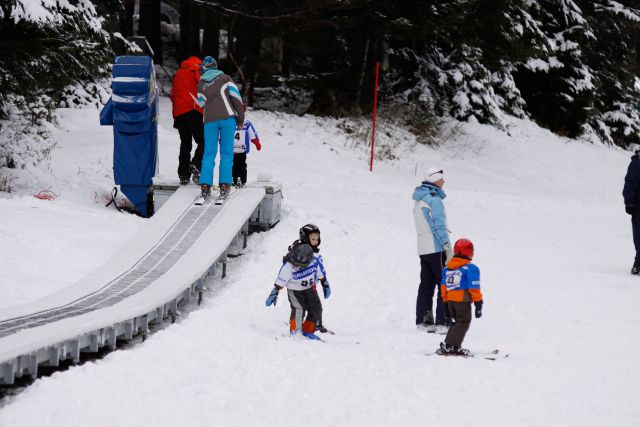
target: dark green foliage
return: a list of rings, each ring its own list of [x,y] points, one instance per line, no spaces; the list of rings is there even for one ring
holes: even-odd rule
[[[219,67],[240,83],[247,105],[336,116],[369,114],[372,106],[375,63],[381,63],[380,101],[390,111],[399,111],[397,119],[421,135],[429,134],[428,126],[444,116],[502,126],[506,115],[527,116],[556,133],[572,137],[583,136],[623,146],[640,141],[639,72],[640,0],[276,0],[177,0],[172,3],[186,14],[181,17],[182,44],[177,59],[196,53],[218,56]],[[106,18],[98,26],[90,13],[55,10],[57,23],[44,25],[10,18],[12,9],[20,5],[16,0],[6,0],[0,4],[0,102],[17,95],[23,107],[36,99],[54,106],[63,102],[70,85],[86,82],[106,72],[112,57],[110,32],[131,27],[120,0],[94,1],[98,16]],[[205,44],[200,47],[200,29],[204,27]],[[226,35],[219,43],[218,35]]]
[[[12,7],[21,7],[15,2],[3,5],[3,16],[0,20],[0,104],[4,104],[7,99],[16,97],[24,99],[26,105],[37,100],[46,100],[45,104],[54,107],[62,103],[65,87],[92,80],[108,71],[104,66],[112,61],[112,52],[109,46],[109,36],[101,27],[97,17],[82,9],[72,13],[67,10],[54,9],[50,11],[55,20],[48,22],[34,22],[27,19],[14,20],[11,16]],[[119,3],[112,1],[97,2],[104,13]]]

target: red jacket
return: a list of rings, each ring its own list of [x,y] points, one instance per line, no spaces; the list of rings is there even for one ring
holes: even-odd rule
[[[195,110],[202,114],[202,110],[191,96],[197,97],[198,84],[200,80],[199,68],[202,62],[200,58],[193,56],[182,62],[180,67],[176,73],[173,79],[172,89],[170,97],[172,102],[174,118],[178,116],[189,112]]]

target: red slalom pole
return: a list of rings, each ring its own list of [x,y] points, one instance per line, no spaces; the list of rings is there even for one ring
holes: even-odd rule
[[[373,167],[374,153],[375,135],[376,123],[377,101],[378,88],[379,74],[379,62],[377,62],[376,65],[375,81],[374,94],[372,125],[372,138],[371,145],[370,168],[371,172]]]

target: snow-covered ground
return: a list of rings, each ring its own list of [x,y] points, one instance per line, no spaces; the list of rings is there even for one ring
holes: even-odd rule
[[[526,121],[514,120],[508,135],[478,124],[458,126],[447,144],[437,149],[400,142],[393,150],[400,160],[377,162],[370,174],[366,146],[355,146],[334,120],[249,111],[264,148],[249,155],[249,180],[265,172],[284,185],[283,221],[271,231],[251,236],[244,256],[232,261],[227,279],[210,282],[204,305],[177,324],[153,334],[145,343],[37,381],[16,396],[1,401],[0,426],[170,426],[321,425],[636,426],[640,419],[640,344],[636,326],[640,320],[640,279],[628,274],[633,260],[630,221],[622,206],[621,189],[630,153],[560,138]],[[104,207],[103,199],[111,185],[111,129],[97,126],[97,110],[62,110],[59,147],[52,153],[51,174],[37,174],[29,191],[0,200],[0,308],[23,303],[61,289],[94,269],[120,248],[144,220]],[[474,241],[485,300],[484,317],[473,321],[464,346],[478,350],[498,348],[511,356],[497,361],[427,357],[443,337],[417,331],[413,322],[419,273],[410,195],[427,165],[440,165],[445,172],[446,205],[453,239],[467,237]],[[284,294],[275,308],[264,305],[287,245],[296,238],[298,228],[309,221],[322,229],[322,250],[334,294],[324,304],[326,326],[338,332],[321,343],[287,338],[289,308]],[[163,97],[160,129],[161,179],[175,179],[179,141],[171,122],[169,103]],[[40,201],[28,195],[46,187],[60,195],[55,201]],[[391,130],[386,141],[406,140],[404,132]]]

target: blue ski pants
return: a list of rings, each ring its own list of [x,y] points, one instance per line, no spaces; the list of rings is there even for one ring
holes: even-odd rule
[[[225,119],[209,122],[204,124],[204,133],[205,145],[203,157],[201,174],[199,180],[200,184],[212,185],[215,165],[215,160],[218,148],[218,140],[220,144],[220,161],[218,183],[231,185],[233,181],[232,176],[232,172],[234,153],[234,137],[236,125],[236,117],[230,117]]]

